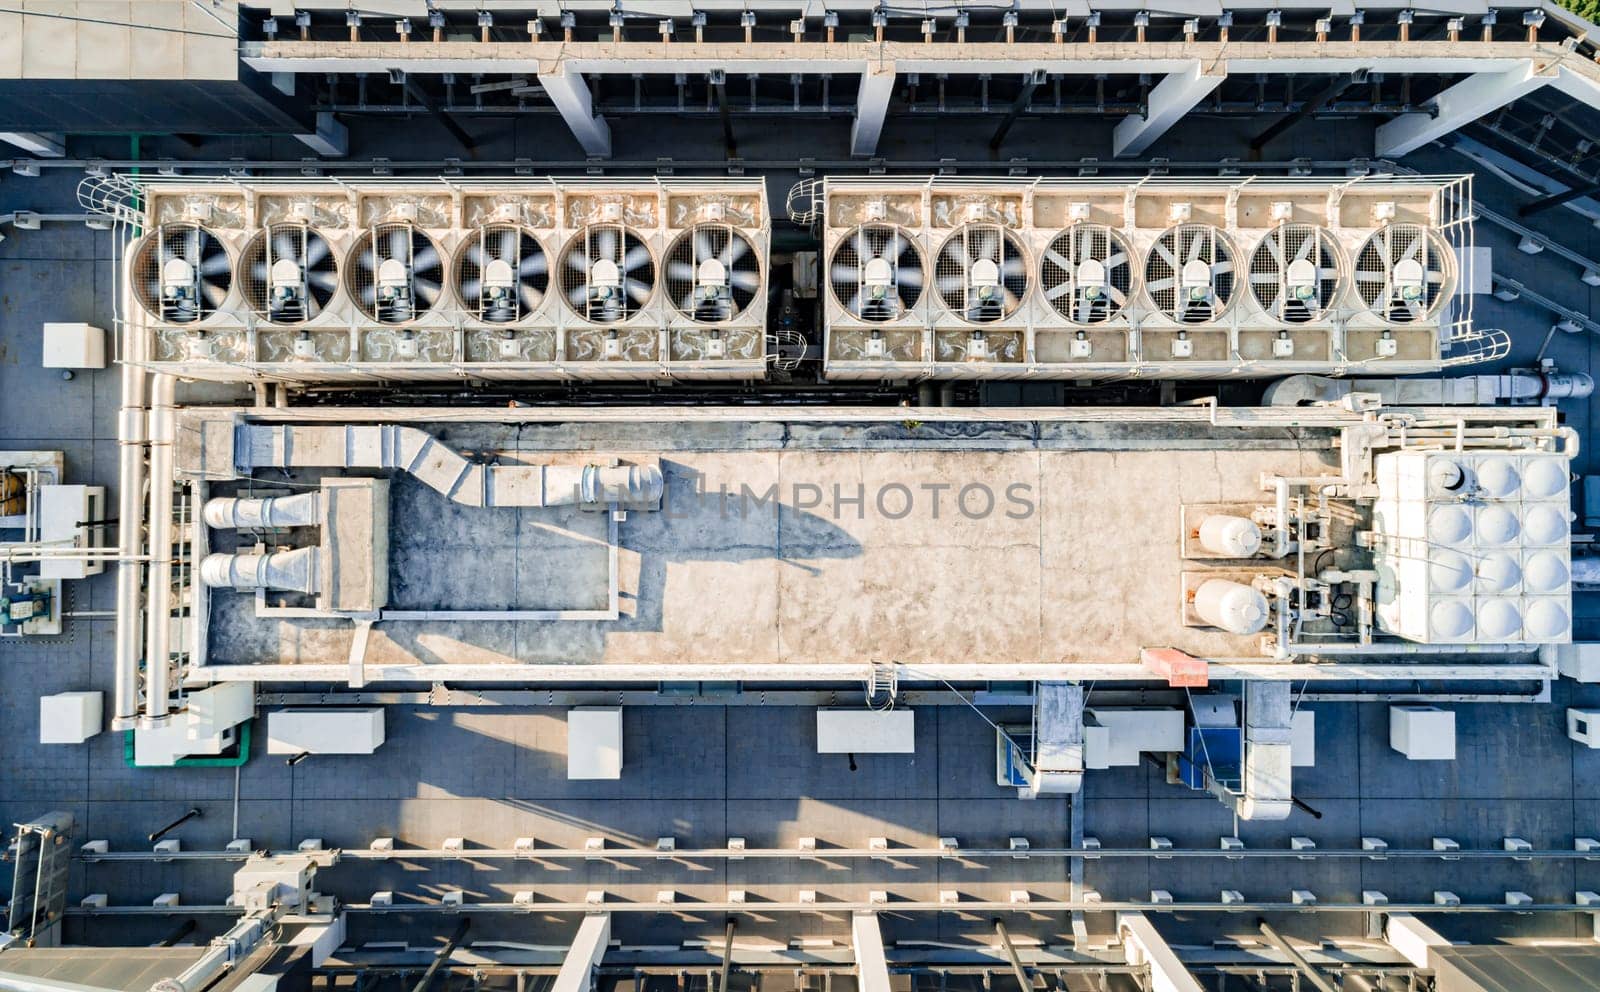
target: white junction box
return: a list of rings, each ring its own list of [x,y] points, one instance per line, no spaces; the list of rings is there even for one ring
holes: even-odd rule
[[[39,531],[41,540],[48,545],[61,548],[104,546],[103,528],[94,523],[104,520],[105,488],[101,486],[53,484],[41,486],[39,490]],[[39,566],[39,577],[47,579],[79,579],[103,572],[103,562],[65,559],[44,559]]]
[[[621,707],[578,707],[568,711],[568,780],[615,780],[621,778],[623,763],[623,731]]]
[[[267,715],[268,754],[372,754],[385,740],[384,712],[381,707],[367,708],[317,708],[276,710]]]
[[[1316,761],[1315,740],[1315,712],[1307,708],[1301,708],[1294,711],[1291,718],[1291,727],[1290,750],[1292,767],[1313,767]]]
[[[1576,642],[1556,646],[1557,663],[1560,674],[1580,683],[1600,683],[1600,642]]]
[[[1390,746],[1412,760],[1454,760],[1456,756],[1455,713],[1451,711],[1429,706],[1407,706],[1390,707]]]
[[[107,365],[104,329],[83,322],[45,322],[43,328],[42,366],[46,368],[87,369],[104,369]]]
[[[915,733],[914,710],[817,709],[817,711],[817,753],[822,754],[909,754],[915,752]]]
[[[1142,753],[1167,753],[1184,750],[1184,710],[1161,708],[1122,709],[1091,708],[1085,711],[1084,763],[1087,769],[1134,766],[1140,764]]]
[[[76,691],[40,696],[40,744],[82,744],[102,731],[103,716],[103,693],[96,691]]]
[[[1600,749],[1600,710],[1588,709],[1568,708],[1566,712],[1567,734],[1572,741],[1582,744],[1591,749]]]

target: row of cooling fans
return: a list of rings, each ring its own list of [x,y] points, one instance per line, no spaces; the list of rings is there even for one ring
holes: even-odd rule
[[[1033,291],[1063,319],[1086,326],[1116,318],[1137,298],[1136,250],[1118,230],[1085,222],[1061,231],[1042,252],[1035,267],[1015,232],[995,224],[971,224],[954,231],[935,252],[930,274],[936,302],[949,312],[976,325],[1011,318]],[[1348,288],[1342,250],[1329,231],[1315,225],[1287,223],[1270,230],[1250,253],[1247,272],[1240,273],[1235,246],[1221,230],[1205,224],[1183,224],[1166,230],[1153,243],[1142,265],[1142,287],[1152,307],[1178,323],[1197,324],[1217,320],[1234,303],[1241,280],[1263,313],[1289,326],[1324,320]],[[1378,229],[1359,247],[1351,275],[1360,305],[1392,324],[1416,323],[1434,316],[1448,296],[1450,250],[1435,232],[1415,224],[1394,224]],[[853,318],[874,323],[896,321],[920,304],[928,287],[929,271],[912,232],[890,224],[866,224],[849,230],[831,253],[827,272],[833,297]]]
[[[361,233],[340,262],[329,240],[311,226],[275,224],[253,235],[235,263],[222,240],[203,226],[173,222],[151,231],[134,249],[129,279],[137,302],[159,322],[181,324],[202,322],[225,310],[234,291],[256,318],[275,324],[299,324],[317,317],[332,305],[341,288],[368,319],[387,324],[407,323],[446,305],[445,252],[426,232],[410,224],[385,224]],[[741,317],[762,295],[762,260],[748,234],[726,224],[703,224],[681,233],[667,248],[661,281],[653,254],[641,235],[622,225],[596,223],[570,239],[554,268],[541,242],[528,230],[513,224],[493,224],[472,231],[455,250],[449,283],[458,304],[471,317],[489,324],[513,324],[537,313],[553,290],[576,317],[599,324],[620,323],[640,313],[660,289],[680,316],[698,323],[719,324]]]

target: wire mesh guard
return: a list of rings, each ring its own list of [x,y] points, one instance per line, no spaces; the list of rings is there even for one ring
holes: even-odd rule
[[[160,226],[146,236],[135,251],[130,274],[131,284],[138,303],[157,320],[168,323],[195,323],[213,316],[227,299],[232,280],[232,266],[226,248],[215,235],[196,224],[175,223]]]
[[[564,254],[560,277],[562,291],[569,308],[578,316],[592,323],[609,324],[623,321],[637,314],[655,292],[655,266],[649,249],[641,237],[623,226],[614,224],[595,224],[586,227],[570,241]]]
[[[703,324],[725,323],[744,314],[758,297],[761,286],[761,274],[758,254],[749,239],[731,226],[723,224],[700,224],[678,236],[668,248],[664,269],[668,299],[680,315]]]
[[[1391,323],[1406,324],[1425,320],[1436,314],[1448,296],[1449,252],[1437,233],[1416,224],[1391,224],[1369,236],[1358,253],[1354,275],[1357,291],[1368,309]]]
[[[958,229],[945,240],[937,255],[935,281],[940,298],[947,310],[972,323],[989,323],[1009,317],[1016,312],[1028,290],[1029,280],[1025,254],[1020,241],[1006,229],[993,224],[968,224]]]
[[[529,230],[513,224],[492,224],[478,228],[457,252],[454,276],[455,286],[462,305],[470,315],[486,323],[505,324],[520,321],[537,311],[546,297],[550,283],[549,260],[539,241]]]
[[[828,282],[836,301],[853,316],[866,322],[885,322],[898,319],[917,304],[922,296],[925,279],[921,253],[908,233],[895,225],[867,224],[848,232],[836,247],[830,260]]]
[[[1145,274],[1146,290],[1155,308],[1174,321],[1187,324],[1206,323],[1219,317],[1232,302],[1235,287],[1234,251],[1224,234],[1218,228],[1202,224],[1184,224],[1164,231],[1154,243],[1146,261]]]
[[[338,266],[331,246],[321,234],[305,224],[285,224],[271,225],[254,235],[243,251],[238,268],[241,294],[246,305],[257,317],[275,324],[295,324],[314,318],[328,306],[338,288]]]
[[[1126,308],[1133,291],[1133,252],[1127,241],[1116,231],[1104,225],[1078,224],[1058,234],[1043,253],[1040,266],[1040,285],[1044,299],[1058,314],[1075,323],[1085,325],[1103,323],[1119,315]]]
[[[351,261],[347,268],[347,289],[365,316],[382,323],[396,324],[408,322],[431,311],[441,298],[443,282],[443,260],[439,249],[428,235],[409,224],[380,225],[361,235],[351,250]]]
[[[1285,223],[1271,230],[1257,245],[1250,259],[1249,289],[1259,307],[1272,317],[1289,324],[1302,324],[1321,319],[1331,307],[1340,289],[1341,269],[1337,244],[1329,232],[1315,225]]]

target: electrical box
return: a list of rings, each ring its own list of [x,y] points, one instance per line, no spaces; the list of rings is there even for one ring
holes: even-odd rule
[[[1600,683],[1600,642],[1577,642],[1558,645],[1556,649],[1557,664],[1560,674],[1581,683]]]
[[[1390,711],[1390,744],[1393,749],[1402,753],[1410,760],[1454,760],[1456,756],[1455,712],[1429,706],[1391,706]]]
[[[914,712],[910,710],[823,709],[817,709],[817,753],[822,754],[909,754],[915,752],[915,733]]]
[[[1085,767],[1091,770],[1140,765],[1142,753],[1167,753],[1183,751],[1185,717],[1184,710],[1151,708],[1131,709],[1089,708],[1085,714]]]
[[[372,754],[385,740],[384,710],[380,707],[354,709],[342,708],[315,708],[278,710],[267,714],[267,750],[269,754]]]
[[[104,520],[105,488],[100,486],[72,485],[41,485],[39,489],[39,533],[42,542],[53,547],[78,548],[104,546],[103,527],[98,524]],[[103,572],[103,562],[65,559],[43,559],[39,566],[39,577],[43,579],[80,579]]]
[[[104,329],[86,323],[76,322],[48,322],[43,324],[42,366],[46,368],[85,369],[104,369],[107,365]]]
[[[1291,767],[1311,767],[1315,765],[1315,714],[1312,710],[1301,708],[1293,712],[1291,719]]]
[[[616,780],[621,778],[623,760],[622,707],[580,707],[569,710],[567,722],[568,728],[568,780]]]
[[[39,697],[40,713],[40,744],[81,744],[101,732],[103,717],[103,693],[96,691],[74,691]]]
[[[1600,749],[1600,710],[1588,709],[1568,708],[1566,712],[1567,722],[1567,732],[1570,739],[1591,749]]]

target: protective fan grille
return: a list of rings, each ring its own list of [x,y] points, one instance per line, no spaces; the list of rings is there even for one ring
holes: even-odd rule
[[[338,289],[338,272],[336,260],[329,244],[321,234],[305,225],[285,223],[270,226],[257,233],[245,247],[238,266],[240,289],[245,303],[256,316],[273,324],[296,324],[315,317],[327,307]]]
[[[381,323],[396,324],[408,322],[430,311],[440,299],[443,282],[443,260],[439,249],[428,235],[411,224],[381,224],[360,236],[351,250],[347,273],[347,290],[365,315]]]
[[[1231,303],[1235,286],[1233,248],[1221,231],[1214,227],[1202,224],[1185,224],[1167,230],[1156,240],[1146,261],[1145,274],[1146,289],[1154,306],[1172,320],[1187,324],[1204,323],[1218,318]]]
[[[1132,250],[1124,238],[1111,228],[1101,225],[1077,224],[1058,234],[1043,254],[1039,271],[1044,298],[1060,315],[1077,324],[1095,324],[1111,320],[1124,310],[1132,294],[1133,277]]]
[[[941,300],[951,312],[972,323],[987,323],[1003,319],[1015,313],[1028,289],[1029,279],[1025,255],[1019,240],[1003,227],[990,224],[968,224],[953,232],[940,248],[936,263],[936,286]]]
[[[699,225],[679,235],[668,249],[664,268],[668,298],[679,313],[699,323],[712,324],[727,322],[743,314],[757,298],[761,287],[760,263],[753,245],[746,236],[729,225],[708,223]]]
[[[561,287],[568,306],[578,316],[593,323],[608,324],[623,321],[637,314],[655,291],[655,266],[649,249],[640,236],[623,226],[614,224],[594,224],[586,227],[570,241],[563,256]]]
[[[1363,245],[1358,254],[1354,274],[1357,290],[1368,309],[1392,323],[1412,323],[1431,317],[1445,300],[1448,276],[1448,249],[1435,233],[1419,225],[1394,223],[1375,232]]]
[[[227,298],[232,280],[230,259],[223,243],[210,232],[193,223],[173,223],[160,226],[146,236],[134,254],[130,272],[131,286],[138,302],[152,317],[167,323],[194,323],[212,317]]]
[[[1305,224],[1282,224],[1265,235],[1252,253],[1250,264],[1249,289],[1257,304],[1272,317],[1289,324],[1301,324],[1321,319],[1332,305],[1340,286],[1340,265],[1337,245],[1330,233],[1318,226]]]
[[[925,280],[922,256],[910,235],[897,226],[884,224],[867,224],[850,231],[835,248],[829,263],[829,285],[837,302],[859,320],[880,323],[898,319],[921,300]]]
[[[513,224],[492,224],[477,228],[457,251],[454,276],[456,291],[464,308],[477,319],[489,323],[502,324],[520,321],[535,312],[545,299],[550,280],[548,257],[537,239],[529,230]]]

